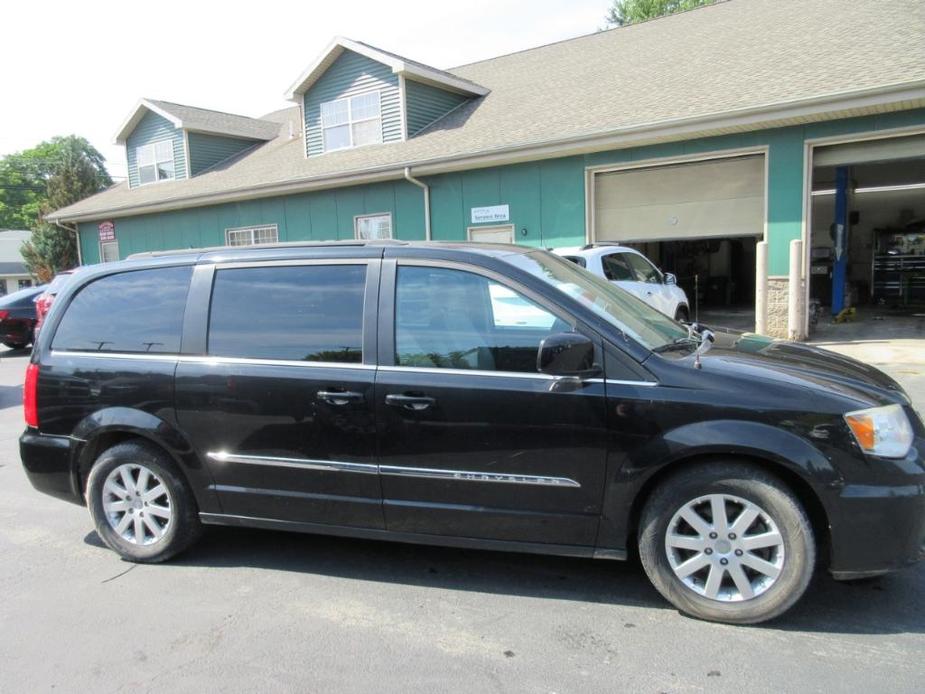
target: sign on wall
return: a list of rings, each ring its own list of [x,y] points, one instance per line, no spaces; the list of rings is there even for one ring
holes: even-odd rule
[[[105,221],[98,224],[99,236],[99,241],[104,242],[115,241],[115,226],[113,221]]]
[[[475,224],[482,223],[489,223],[509,221],[510,217],[509,208],[508,204],[482,207],[475,207],[471,208],[471,223]]]

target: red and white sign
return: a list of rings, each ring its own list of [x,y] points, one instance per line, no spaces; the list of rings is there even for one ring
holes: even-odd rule
[[[115,224],[111,221],[103,221],[98,226],[100,242],[115,241]]]

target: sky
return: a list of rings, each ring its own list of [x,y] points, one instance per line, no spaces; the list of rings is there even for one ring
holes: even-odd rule
[[[438,68],[448,68],[596,31],[602,26],[610,0],[395,0],[391,1],[337,0],[330,2],[261,0],[238,3],[197,0],[148,2],[95,0],[63,1],[6,2],[3,10],[4,62],[0,75],[5,92],[0,115],[0,156],[20,151],[56,135],[84,135],[104,156],[112,176],[125,177],[124,151],[112,139],[141,97],[154,98],[255,117],[289,105],[282,94],[337,34],[359,40]]]

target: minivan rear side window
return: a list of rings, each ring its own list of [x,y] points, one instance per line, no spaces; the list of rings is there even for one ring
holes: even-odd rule
[[[104,276],[81,288],[68,306],[54,336],[52,350],[75,351],[178,354],[180,348],[183,319],[192,270],[189,266],[130,271]]]
[[[213,288],[209,322],[208,353],[215,356],[296,361],[314,361],[358,363],[362,361],[362,333],[366,270],[366,264],[333,264],[327,265],[272,266],[221,269],[217,270]]]

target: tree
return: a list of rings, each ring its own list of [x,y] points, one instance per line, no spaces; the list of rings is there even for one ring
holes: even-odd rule
[[[73,233],[44,221],[42,216],[99,192],[113,183],[105,168],[103,156],[84,138],[72,135],[53,138],[31,149],[5,157],[0,163],[0,228],[28,228],[33,231],[32,239],[24,244],[22,253],[27,269],[41,281],[47,281],[60,270],[77,265],[76,239]]]
[[[716,0],[614,0],[605,18],[608,26],[623,26],[710,4]]]

